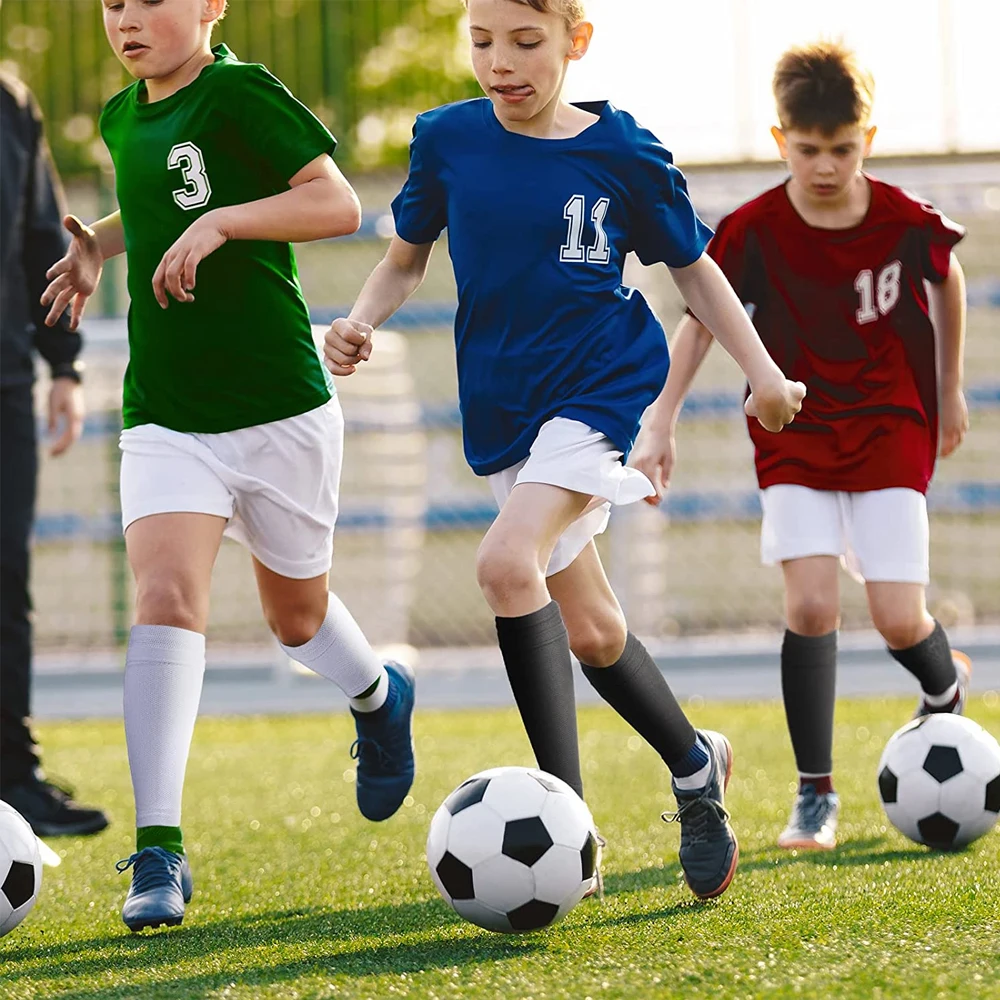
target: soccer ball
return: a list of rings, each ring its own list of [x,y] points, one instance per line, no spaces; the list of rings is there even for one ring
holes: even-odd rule
[[[569,785],[544,771],[520,767],[500,767],[478,773],[461,784],[449,795],[433,817],[427,841],[427,859],[432,879],[446,901],[464,918],[486,929],[508,933],[542,929],[560,920],[578,903],[592,883],[597,863],[597,845],[593,819],[587,806]]]
[[[962,848],[987,833],[996,823],[1000,814],[1000,744],[975,722],[958,715],[937,713],[914,720],[896,732],[886,744],[878,768],[879,794],[888,818],[897,829],[911,839],[934,849],[949,850]]]
[[[26,820],[6,802],[0,801],[0,938],[10,932],[26,917],[33,907],[40,891],[42,875],[42,863],[37,839]]]

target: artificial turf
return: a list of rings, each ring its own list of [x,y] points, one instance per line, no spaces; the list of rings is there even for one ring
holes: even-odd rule
[[[362,821],[355,808],[347,717],[201,719],[186,780],[184,828],[197,884],[182,928],[131,935],[118,917],[128,878],[115,874],[114,863],[132,848],[130,789],[120,722],[78,722],[40,726],[50,772],[73,778],[81,798],[107,807],[114,824],[98,837],[49,841],[64,858],[60,868],[46,868],[39,903],[24,924],[0,942],[0,996],[20,1000],[106,998],[467,998],[518,1000],[641,998],[1000,998],[1000,829],[958,854],[936,854],[910,843],[885,824],[873,778],[882,746],[913,708],[910,702],[875,700],[840,703],[836,731],[837,785],[842,797],[841,848],[821,855],[792,855],[773,847],[789,809],[794,772],[780,705],[703,704],[691,707],[695,723],[727,732],[737,756],[727,802],[741,843],[741,865],[731,888],[719,900],[701,904],[686,890],[677,865],[678,829],[661,823],[659,813],[672,805],[665,771],[653,753],[606,709],[581,711],[581,741],[589,803],[607,843],[604,900],[587,900],[551,930],[518,937],[497,936],[462,922],[437,895],[426,870],[422,851],[430,816],[448,791],[471,773],[490,766],[531,762],[525,740],[513,711],[422,713],[416,723],[419,774],[411,798],[395,818],[379,826]],[[1000,699],[992,692],[972,698],[967,714],[1000,735]]]

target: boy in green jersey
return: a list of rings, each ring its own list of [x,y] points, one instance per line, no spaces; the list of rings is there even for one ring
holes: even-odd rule
[[[369,819],[385,820],[399,808],[413,781],[413,677],[407,666],[379,661],[346,608],[327,588],[342,455],[343,417],[315,347],[290,243],[350,234],[360,223],[358,199],[331,159],[336,140],[263,66],[241,63],[225,45],[211,46],[212,27],[225,13],[226,0],[102,0],[108,42],[137,81],[106,103],[100,127],[115,164],[120,210],[88,227],[68,216],[71,250],[48,271],[51,283],[42,298],[53,324],[68,305],[74,329],[109,257],[125,252],[128,260],[130,362],[124,379],[121,490],[126,547],[136,582],[136,623],[130,633],[124,680],[124,722],[136,804],[137,851],[118,868],[134,870],[122,917],[131,930],[181,923],[192,886],[180,826],[182,784],[203,679],[210,576],[223,534],[231,535],[250,549],[265,617],[287,654],[341,686],[357,720],[358,806]]]

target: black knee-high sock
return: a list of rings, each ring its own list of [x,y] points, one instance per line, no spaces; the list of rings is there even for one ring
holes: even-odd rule
[[[539,768],[563,780],[582,796],[583,786],[580,767],[573,671],[567,633],[556,602],[552,601],[540,610],[524,616],[496,618],[497,635],[510,685]]]
[[[956,670],[947,636],[939,622],[935,621],[935,627],[932,633],[919,643],[904,649],[894,649],[887,647],[891,656],[901,664],[918,679],[924,692],[932,696],[944,693],[957,679]]]
[[[784,705],[789,732],[799,773],[811,775],[829,775],[832,771],[833,726],[836,691],[837,631],[820,636],[805,636],[786,630],[781,652],[781,677]]]
[[[625,648],[619,660],[611,666],[603,668],[581,665],[584,675],[595,689],[657,752],[675,775],[697,771],[697,767],[685,768],[684,761],[696,743],[696,733],[675,698],[667,682],[644,646],[633,634],[628,633]],[[702,762],[707,762],[707,756],[700,755]]]

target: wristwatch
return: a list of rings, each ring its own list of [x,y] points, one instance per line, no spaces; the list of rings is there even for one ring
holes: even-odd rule
[[[68,378],[78,384],[82,383],[85,366],[83,362],[78,360],[57,363],[51,367],[51,376],[53,380],[60,378]]]

